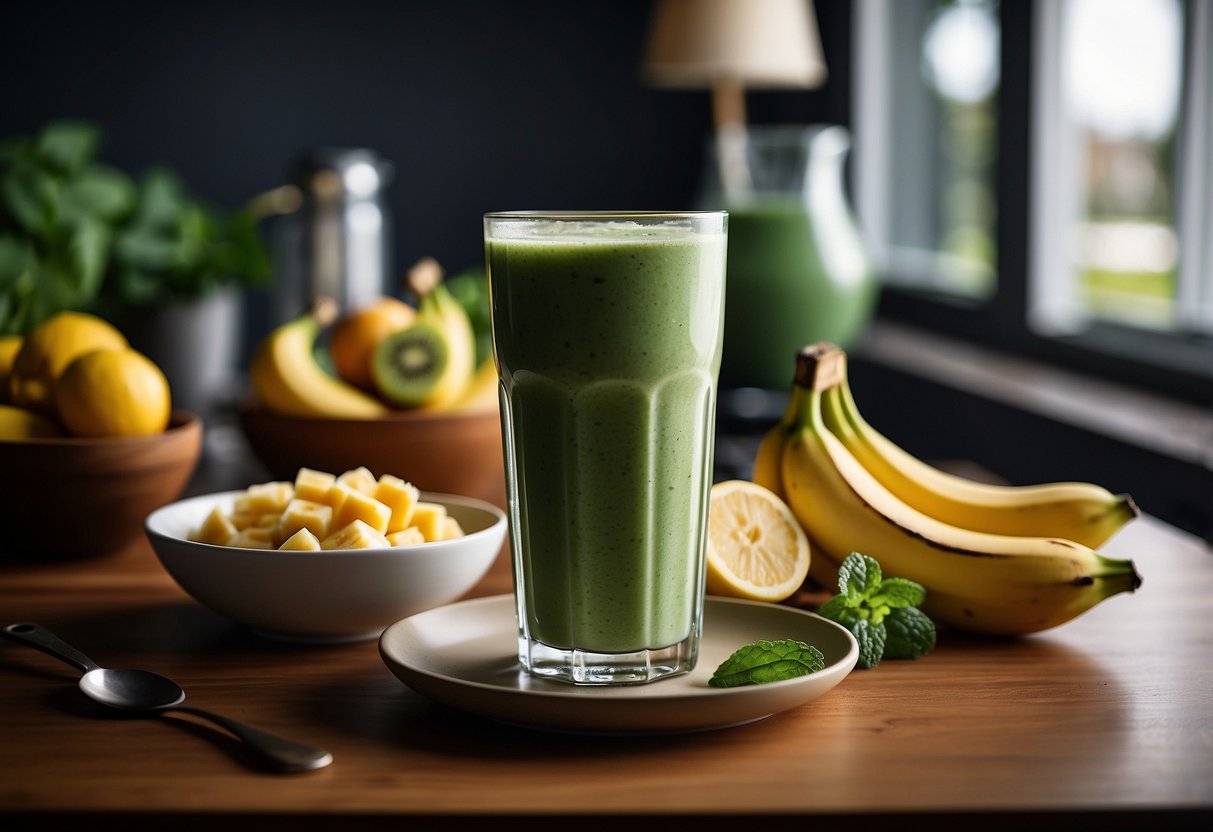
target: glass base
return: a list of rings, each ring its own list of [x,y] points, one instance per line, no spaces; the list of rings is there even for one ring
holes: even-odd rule
[[[623,653],[600,653],[577,649],[557,648],[519,637],[519,660],[524,670],[537,677],[577,685],[638,685],[689,672],[694,668],[698,657],[698,640],[693,634],[683,641],[665,648],[647,649]]]

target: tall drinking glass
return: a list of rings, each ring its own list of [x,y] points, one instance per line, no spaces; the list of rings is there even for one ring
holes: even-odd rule
[[[712,477],[716,388],[721,358],[727,214],[723,211],[677,213],[537,212],[490,213],[484,217],[494,348],[502,386],[502,416],[521,666],[534,675],[579,684],[638,684],[689,671],[696,663],[702,625],[708,500]]]

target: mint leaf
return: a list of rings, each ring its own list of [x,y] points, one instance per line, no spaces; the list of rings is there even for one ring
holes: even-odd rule
[[[815,647],[796,640],[786,639],[775,641],[760,640],[740,648],[718,667],[708,683],[712,687],[725,688],[790,679],[816,672],[824,668],[824,656]]]
[[[917,608],[926,598],[926,589],[915,581],[894,577],[883,579],[879,563],[872,558],[853,551],[839,567],[839,593],[818,607],[818,614],[848,629],[855,637],[859,647],[858,668],[869,669],[875,667],[882,658],[918,658],[930,651],[935,643],[935,624]]]
[[[849,628],[859,644],[859,657],[856,665],[862,669],[871,669],[878,665],[884,653],[887,637],[886,629],[884,623],[874,623],[865,619],[859,619]]]
[[[932,650],[936,642],[936,629],[930,618],[915,606],[892,609],[884,622],[887,634],[883,656],[890,659],[914,659],[922,657]]]
[[[859,618],[858,614],[855,608],[859,602],[852,604],[846,595],[838,594],[821,605],[818,609],[819,615],[837,623],[842,623],[845,617]]]
[[[853,551],[842,563],[839,570],[839,591],[851,598],[866,598],[881,584],[881,570],[877,560]]]
[[[925,588],[921,584],[902,578],[889,578],[883,580],[873,594],[869,597],[868,602],[873,606],[886,606],[892,608],[916,607],[922,604],[926,596]]]

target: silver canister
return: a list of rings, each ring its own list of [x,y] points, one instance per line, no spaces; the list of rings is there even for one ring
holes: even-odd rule
[[[317,296],[333,297],[342,311],[358,308],[387,292],[392,266],[392,226],[384,194],[392,174],[392,165],[371,150],[358,147],[310,150],[295,161],[291,177],[301,196],[298,210],[282,218],[277,232],[275,264],[275,316],[279,322],[298,316]]]

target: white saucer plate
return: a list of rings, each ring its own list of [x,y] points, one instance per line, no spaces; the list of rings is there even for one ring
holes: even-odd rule
[[[785,606],[708,596],[698,665],[691,673],[637,686],[576,686],[531,677],[520,669],[517,658],[517,628],[512,594],[461,601],[414,615],[389,626],[380,637],[379,650],[386,665],[406,686],[438,702],[499,721],[549,730],[583,733],[674,733],[717,729],[759,720],[822,696],[839,684],[853,669],[858,659],[857,641],[845,628],[814,614]],[[790,680],[731,688],[709,688],[708,681],[717,667],[739,647],[763,640],[796,639],[816,647],[825,656],[825,669]]]

